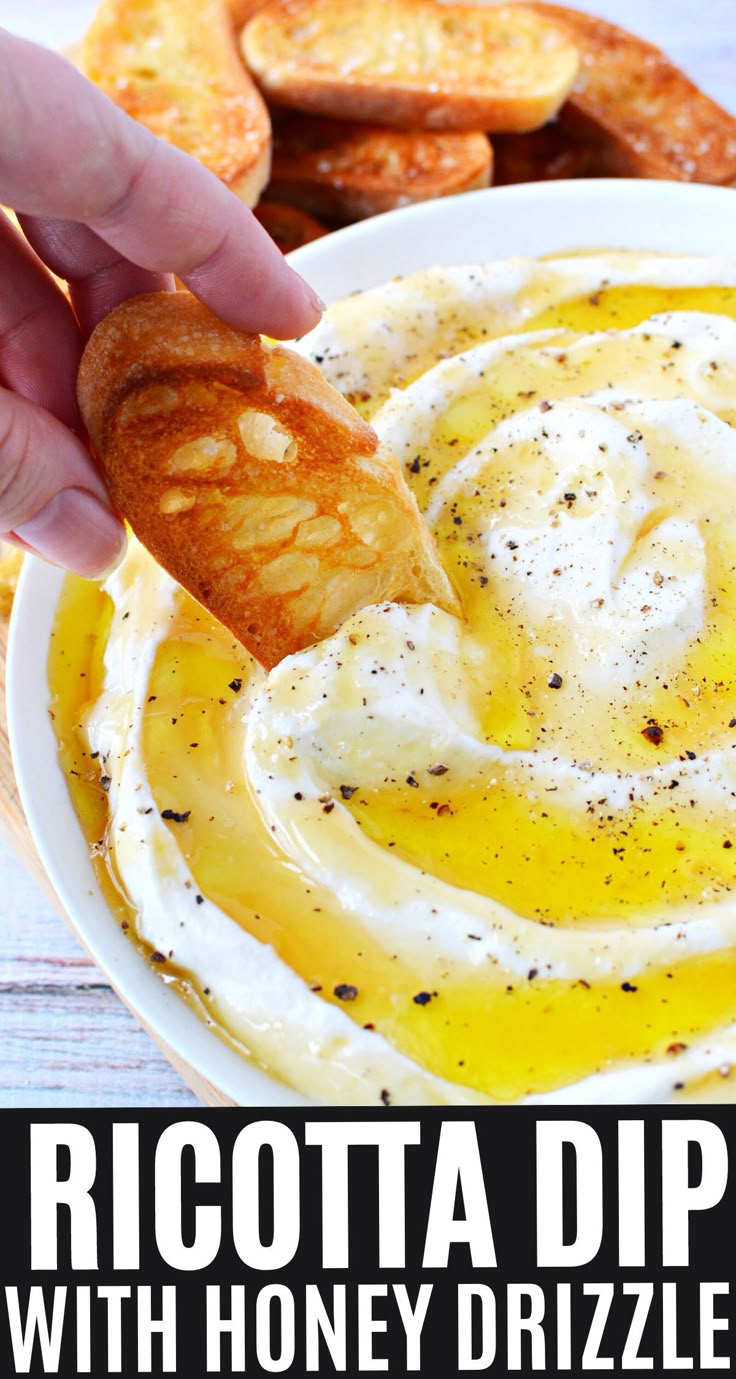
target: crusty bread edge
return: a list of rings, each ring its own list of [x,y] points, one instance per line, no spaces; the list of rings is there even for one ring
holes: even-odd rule
[[[251,209],[256,206],[270,179],[272,158],[272,138],[269,138],[263,147],[256,162],[246,171],[239,175],[229,183],[230,190],[247,206]]]

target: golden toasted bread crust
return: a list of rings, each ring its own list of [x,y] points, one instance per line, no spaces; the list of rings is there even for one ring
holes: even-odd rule
[[[263,99],[240,61],[236,39],[225,0],[198,0],[195,5],[176,0],[103,0],[84,42],[81,59],[82,70],[115,102],[158,135],[177,145],[206,165],[250,206],[255,203],[268,178],[270,167],[270,121]]]
[[[288,253],[327,234],[329,230],[310,214],[294,206],[264,199],[255,209],[254,214],[284,254]]]
[[[187,293],[143,295],[123,303],[98,326],[88,343],[80,369],[78,391],[80,408],[114,500],[141,540],[166,569],[240,639],[267,668],[287,655],[332,633],[347,617],[367,604],[384,601],[431,602],[454,609],[455,599],[431,537],[393,457],[381,450],[375,433],[312,365],[295,353],[224,325]]]
[[[594,175],[596,150],[588,144],[576,140],[560,118],[542,129],[525,135],[494,135],[494,185],[504,185],[527,182],[576,178]]]
[[[380,126],[281,111],[273,120],[273,156],[270,192],[276,199],[291,203],[334,224],[344,224],[413,203],[490,185],[493,153],[487,136],[477,132],[392,131]]]
[[[581,51],[580,73],[561,118],[564,137],[579,145],[587,143],[593,152],[590,171],[598,175],[620,175],[728,184],[736,180],[736,119],[696,87],[659,49],[623,29],[588,14],[561,6],[537,2],[528,5],[531,10],[564,26]]]
[[[0,540],[0,618],[6,618],[10,615],[24,556],[23,550],[16,546],[4,540]]]
[[[270,0],[227,0],[232,25],[236,31],[241,30],[245,24],[270,2]]]
[[[578,68],[578,54],[565,29],[518,6],[444,5],[432,0],[300,0],[276,0],[247,24],[241,38],[247,63],[267,94],[285,105],[313,112],[405,128],[507,131],[536,129],[552,117],[571,90]]]

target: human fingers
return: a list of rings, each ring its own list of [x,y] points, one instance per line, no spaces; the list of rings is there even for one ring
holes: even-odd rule
[[[45,268],[4,214],[0,215],[0,382],[50,411],[61,421],[73,427],[79,424],[76,400],[76,376],[83,345],[79,328],[68,302]]]
[[[245,206],[210,171],[127,116],[61,57],[0,31],[0,126],[5,132],[0,149],[0,197],[25,214],[82,222],[129,262],[153,272],[174,272],[221,318],[238,327],[286,338],[313,328],[319,317],[322,304],[309,287],[289,268],[279,250]]]
[[[69,429],[47,411],[13,391],[0,387],[0,535],[60,566],[86,576],[99,576],[112,567],[125,548],[125,530],[109,503],[104,484],[85,446]]]
[[[70,428],[81,427],[76,401],[76,378],[83,345],[80,329],[68,302],[42,263],[4,214],[0,215],[0,386],[0,428],[0,534],[51,561],[85,575],[99,574],[108,569],[125,546],[125,530],[111,507],[103,481],[89,453]]]
[[[68,282],[75,313],[85,339],[108,312],[127,298],[141,293],[173,289],[174,281],[172,275],[152,273],[129,262],[86,226],[67,221],[21,216],[20,220],[25,234],[38,255],[56,275]]]

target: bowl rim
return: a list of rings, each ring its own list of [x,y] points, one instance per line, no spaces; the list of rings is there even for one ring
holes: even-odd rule
[[[620,249],[736,256],[736,201],[732,188],[652,181],[592,179],[492,188],[407,207],[347,227],[290,254],[289,261],[328,301],[425,267],[583,249]],[[57,745],[48,710],[47,656],[52,622],[65,573],[29,556],[21,573],[10,624],[6,678],[8,731],[17,788],[40,859],[77,937],[119,995],[186,1078],[189,1068],[226,1098],[244,1106],[295,1106],[316,1104],[255,1065],[225,1042],[153,971],[121,929],[101,893],[58,759]],[[487,244],[487,252],[468,253],[462,246]]]

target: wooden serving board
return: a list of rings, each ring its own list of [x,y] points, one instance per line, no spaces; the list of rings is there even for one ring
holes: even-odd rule
[[[9,743],[5,695],[8,630],[8,616],[0,616],[0,832],[12,848],[23,865],[56,909],[83,949],[84,944],[72,921],[59,900],[36,850],[20,800],[12,766]],[[206,1106],[233,1105],[232,1101],[219,1089],[201,1076],[194,1068],[183,1060],[160,1038],[149,1029],[132,1004],[127,999],[124,1003],[193,1092]]]

